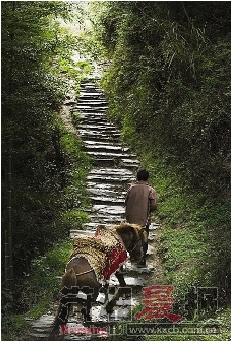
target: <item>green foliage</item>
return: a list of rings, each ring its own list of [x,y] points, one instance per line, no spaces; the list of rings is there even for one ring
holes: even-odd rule
[[[12,307],[14,303],[13,294],[13,293],[8,290],[3,290],[2,288],[1,295],[2,303],[1,316],[2,324],[6,326],[8,326],[9,322],[10,322],[9,317],[12,313]]]
[[[54,114],[63,98],[63,94],[59,87],[60,82],[50,73],[45,73],[59,47],[54,44],[56,37],[56,25],[52,25],[52,14],[55,8],[60,13],[66,9],[59,1],[56,8],[52,3],[24,2],[3,2],[2,7],[2,132],[2,165],[6,164],[9,156],[12,155],[12,189],[13,245],[15,256],[20,265],[16,267],[20,274],[22,267],[27,267],[35,247],[41,244],[42,248],[48,244],[48,232],[44,227],[47,223],[52,227],[52,221],[56,212],[58,191],[62,185],[62,175],[60,171],[63,165],[64,157],[60,149],[59,140],[59,132],[54,125]],[[5,211],[7,207],[3,206],[3,223],[6,223]],[[5,184],[4,173],[5,169],[3,167],[3,189]]]
[[[69,183],[65,188],[63,193],[64,195],[63,201],[66,209],[65,214],[69,212],[68,215],[73,214],[69,210],[74,210],[73,213],[74,214],[80,214],[75,211],[77,209],[83,209],[89,205],[88,197],[86,191],[86,176],[90,167],[91,161],[90,157],[84,152],[82,142],[77,138],[72,133],[68,132],[64,129],[62,134],[61,141],[61,145],[64,150],[68,153],[68,161],[69,159],[68,168],[68,173],[64,176],[69,179]],[[82,219],[86,219],[86,215],[81,211]]]
[[[72,59],[64,58],[60,56],[57,60],[58,68],[59,72],[60,72],[65,75],[65,80],[71,79],[73,83],[74,80],[77,86],[80,84],[81,80],[86,78],[89,73],[91,72],[92,68],[91,64],[89,62],[85,61],[74,62]]]
[[[45,256],[34,259],[29,273],[24,273],[24,278],[17,282],[17,290],[22,293],[17,303],[18,311],[18,315],[7,315],[3,314],[4,318],[2,321],[4,327],[2,336],[4,341],[13,340],[18,340],[17,337],[21,337],[29,327],[29,323],[28,319],[35,319],[39,317],[50,308],[51,300],[59,300],[60,282],[60,277],[57,277],[63,275],[66,263],[71,253],[72,242],[68,241],[53,246]],[[3,303],[8,298],[4,296]],[[26,311],[26,314],[22,315],[21,314]]]
[[[78,5],[69,2],[49,1],[44,2],[30,1],[2,2],[2,148],[2,220],[3,232],[2,239],[4,244],[4,230],[9,223],[6,204],[7,185],[11,187],[12,199],[11,205],[12,209],[11,221],[12,231],[13,261],[14,278],[16,283],[15,292],[10,293],[4,290],[3,301],[4,308],[2,321],[6,327],[11,321],[12,308],[22,312],[40,301],[43,308],[48,305],[53,293],[58,290],[57,267],[54,263],[51,279],[48,278],[50,271],[46,270],[41,257],[58,241],[67,239],[70,223],[79,226],[88,219],[84,210],[87,200],[84,183],[90,162],[83,151],[81,143],[63,127],[59,117],[60,107],[69,88],[71,79],[77,84],[89,71],[89,62],[76,66],[70,57],[77,40],[61,27],[59,22],[60,18],[69,19],[72,14],[73,5],[78,12]],[[11,155],[12,161],[11,183],[7,184],[7,171],[6,166]],[[31,260],[40,258],[41,262],[36,263],[39,276],[31,270]],[[28,277],[32,280],[33,275],[36,279],[35,282],[27,281]],[[40,283],[44,277],[44,283]],[[3,289],[5,284],[3,279]]]
[[[165,173],[161,165],[151,163],[150,159],[143,164],[151,171],[151,179],[152,185],[156,188],[159,199],[158,209],[156,213],[156,219],[159,219],[163,227],[161,234],[160,244],[158,253],[163,262],[163,266],[166,281],[175,286],[178,297],[182,299],[188,286],[213,286],[218,287],[219,293],[219,305],[227,304],[230,299],[230,293],[228,289],[231,276],[229,261],[231,254],[230,240],[231,236],[230,231],[230,201],[215,203],[213,199],[209,199],[204,195],[182,192],[181,185],[169,174]]]
[[[143,154],[144,148],[148,151],[152,150],[154,158],[161,158],[181,179],[185,186],[208,194],[206,195],[223,197],[230,194],[230,139],[231,119],[229,102],[230,92],[229,78],[231,61],[230,56],[230,40],[228,26],[228,8],[217,3],[209,4],[210,12],[209,17],[207,4],[199,3],[193,6],[190,2],[186,3],[156,2],[109,2],[104,5],[99,21],[102,26],[101,33],[101,39],[108,51],[108,55],[111,59],[111,63],[103,83],[106,90],[110,105],[110,114],[117,122],[122,129],[125,141],[131,143],[135,141],[145,139],[145,146],[139,143],[136,147]]]
[[[79,229],[83,228],[83,224],[89,222],[89,218],[87,213],[85,212],[71,210],[64,212],[61,218],[62,221],[65,226],[69,227],[69,229]]]
[[[5,341],[10,341],[15,340],[13,341],[18,341],[22,339],[25,332],[30,326],[29,322],[25,320],[25,318],[21,315],[16,315],[12,317],[10,319],[8,315],[8,322],[6,325],[3,320],[4,331],[3,329],[2,332],[2,340]],[[13,325],[13,329],[12,327]]]
[[[48,308],[50,303],[53,298],[57,299],[60,289],[60,278],[58,277],[63,275],[66,263],[71,252],[72,241],[65,241],[54,246],[45,256],[37,258],[32,261],[31,269],[29,274],[24,274],[28,277],[23,283],[23,292],[22,297],[20,301],[21,307],[23,311],[27,311],[27,316],[34,318],[36,318],[44,312],[44,302],[46,302],[46,308]],[[39,303],[41,303],[41,308],[33,307]],[[37,316],[34,315],[37,310]]]

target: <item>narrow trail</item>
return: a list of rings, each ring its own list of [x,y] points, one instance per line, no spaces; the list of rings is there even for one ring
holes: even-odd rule
[[[135,175],[139,165],[139,161],[136,156],[127,147],[122,145],[120,139],[120,133],[115,127],[113,123],[108,120],[107,113],[108,105],[103,94],[102,90],[97,87],[94,81],[82,82],[80,95],[76,101],[74,93],[70,93],[62,108],[61,116],[68,130],[78,137],[82,139],[86,152],[92,157],[93,163],[93,167],[87,177],[87,189],[92,205],[89,211],[90,223],[84,225],[84,230],[70,230],[70,238],[76,235],[86,234],[90,235],[95,231],[97,224],[103,224],[110,226],[125,220],[124,215],[124,199],[126,191],[135,179]],[[147,259],[148,267],[139,269],[133,265],[128,260],[123,269],[126,283],[132,288],[132,299],[127,301],[121,300],[117,302],[114,315],[110,316],[110,322],[122,321],[125,316],[130,313],[130,308],[142,302],[143,296],[142,287],[163,283],[163,277],[161,265],[157,256],[157,252],[160,232],[160,225],[152,223],[150,230],[148,257]],[[36,321],[33,322],[31,330],[28,336],[25,340],[46,340],[49,329],[54,319],[55,312],[46,314]],[[108,318],[102,307],[105,299],[102,295],[98,298],[96,306],[92,310],[92,319],[95,324]],[[70,316],[68,323],[76,327],[83,327],[78,314],[77,307]],[[92,335],[66,335],[55,339],[70,340],[89,339]],[[71,116],[74,113],[78,120],[78,125],[76,129],[72,124]],[[110,283],[111,287],[116,287],[118,283],[116,278],[112,276]]]

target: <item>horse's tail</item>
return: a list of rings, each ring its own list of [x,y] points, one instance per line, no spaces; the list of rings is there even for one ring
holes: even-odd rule
[[[62,295],[63,295],[60,302],[58,310],[57,315],[52,326],[52,331],[51,329],[50,337],[55,334],[59,334],[59,330],[64,335],[66,330],[65,326],[68,320],[68,317],[71,305],[71,296],[72,294],[76,294],[77,279],[74,271],[72,267],[71,269],[67,270],[63,276],[62,279]]]

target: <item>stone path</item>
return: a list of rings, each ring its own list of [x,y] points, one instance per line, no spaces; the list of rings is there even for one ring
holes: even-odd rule
[[[63,109],[63,118],[66,124],[72,132],[81,137],[87,153],[92,157],[93,163],[93,168],[90,172],[87,178],[87,188],[92,206],[89,213],[91,223],[85,224],[84,230],[70,230],[70,238],[76,235],[86,234],[89,235],[93,234],[98,224],[114,225],[124,220],[124,200],[125,194],[130,185],[135,179],[136,170],[139,166],[139,162],[136,157],[127,147],[122,145],[120,141],[120,134],[114,125],[108,119],[106,115],[108,105],[101,90],[92,82],[86,82],[82,84],[80,95],[77,102],[73,94],[65,103]],[[117,302],[114,314],[108,316],[103,308],[104,298],[103,293],[98,297],[97,304],[92,310],[92,318],[94,326],[101,325],[105,322],[111,326],[117,321],[123,320],[125,316],[129,316],[131,308],[139,303],[133,296],[135,292],[145,285],[146,281],[143,276],[146,273],[151,273],[154,266],[149,264],[147,268],[139,269],[128,261],[123,268],[126,283],[130,285],[131,289],[131,296],[129,300],[122,298]],[[97,335],[105,336],[104,330],[86,330],[79,318],[78,306],[69,319],[68,328],[72,327],[79,331],[78,335],[68,335],[64,336],[64,340],[71,340],[88,339]],[[45,315],[40,319],[33,323],[32,331],[29,340],[37,340],[46,339],[48,327],[52,324],[54,317],[49,315]],[[112,276],[110,284],[111,295],[118,284],[117,279]],[[152,224],[150,234],[150,241],[154,238],[156,229],[158,228],[158,224]],[[78,121],[78,128],[74,130],[71,121],[71,113]],[[149,244],[149,254],[153,254],[153,247]]]
[[[108,106],[101,90],[91,83],[84,83],[82,87],[77,105],[72,106],[71,110],[73,114],[77,113],[78,119],[78,131],[84,143],[86,151],[93,159],[93,168],[87,178],[88,188],[89,195],[92,203],[92,208],[90,214],[91,223],[86,226],[88,230],[94,229],[99,223],[108,225],[120,223],[123,218],[124,207],[123,207],[125,191],[128,186],[134,179],[134,170],[138,168],[139,162],[133,154],[129,153],[129,149],[121,145],[120,140],[120,135],[114,125],[107,120],[106,113]],[[70,231],[72,237],[77,231]]]

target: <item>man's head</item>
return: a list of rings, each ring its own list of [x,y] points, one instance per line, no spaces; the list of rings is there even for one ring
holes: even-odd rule
[[[137,180],[140,181],[140,180],[147,181],[149,177],[149,172],[145,169],[139,169],[137,173]]]

